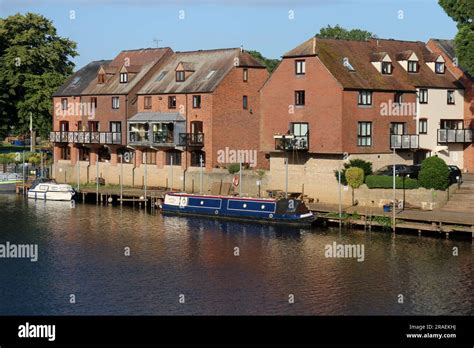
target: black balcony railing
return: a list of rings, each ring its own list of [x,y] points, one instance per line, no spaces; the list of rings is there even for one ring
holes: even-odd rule
[[[473,137],[474,129],[438,129],[438,143],[473,143]]]
[[[92,144],[122,144],[122,136],[121,132],[102,132],[80,131],[74,131],[64,132],[58,131],[60,132],[50,132],[50,141],[58,143],[69,143]]]
[[[418,149],[419,147],[419,136],[417,135],[407,135],[391,134],[390,137],[390,148],[393,149],[393,148],[398,149]]]
[[[180,133],[179,136],[179,145],[182,146],[196,146],[200,147],[204,146],[204,134],[202,133]]]
[[[275,150],[288,151],[292,151],[296,150],[305,151],[309,149],[309,133],[304,136],[296,136],[289,134],[291,135],[274,135],[275,143]]]

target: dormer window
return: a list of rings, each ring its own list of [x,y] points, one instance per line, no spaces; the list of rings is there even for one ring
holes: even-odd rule
[[[416,61],[409,60],[408,63],[408,72],[413,73],[417,73],[419,70],[418,62]]]
[[[445,64],[442,62],[436,62],[435,65],[435,70],[436,74],[444,74],[445,70]]]
[[[125,73],[120,73],[120,83],[128,83],[128,73],[124,72]]]
[[[391,75],[392,73],[392,64],[389,62],[382,62],[382,70],[381,68],[382,74],[388,75]]]
[[[185,71],[176,71],[176,82],[184,82],[185,80]]]
[[[100,84],[104,84],[105,82],[105,74],[102,73],[98,75],[98,83]]]

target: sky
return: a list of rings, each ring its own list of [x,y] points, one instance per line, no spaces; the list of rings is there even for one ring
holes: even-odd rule
[[[73,59],[78,69],[93,60],[112,59],[122,50],[150,47],[170,47],[176,51],[236,47],[243,45],[244,49],[256,49],[268,58],[278,58],[288,51],[317,33],[321,27],[338,24],[347,29],[358,28],[372,32],[381,38],[426,41],[430,38],[452,39],[456,33],[456,25],[445,13],[435,0],[239,0],[57,0],[0,0],[0,17],[4,18],[12,14],[32,12],[41,14],[53,21],[59,35],[77,41],[79,55]]]

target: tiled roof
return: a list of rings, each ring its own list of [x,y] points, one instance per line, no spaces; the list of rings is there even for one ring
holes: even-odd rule
[[[93,61],[76,72],[66,80],[64,84],[58,88],[58,90],[52,96],[71,96],[80,95],[89,85],[93,81],[97,81],[97,73],[100,67],[100,66],[109,64],[112,60],[102,60],[98,61]]]
[[[167,53],[173,51],[169,48],[147,48],[149,49],[127,50],[123,51],[118,54],[113,61],[108,64],[103,66],[106,72],[106,83],[102,84],[98,84],[96,79],[90,83],[88,87],[84,90],[83,94],[97,95],[104,94],[128,94],[133,88],[160,59]],[[124,64],[129,74],[128,79],[128,83],[120,83],[120,69]],[[96,73],[97,75],[98,70],[97,68]]]
[[[287,53],[282,57],[292,57],[317,55],[322,62],[336,79],[347,89],[399,90],[412,91],[419,87],[458,88],[463,88],[460,84],[456,82],[456,78],[447,71],[443,74],[435,74],[425,63],[425,57],[431,57],[431,53],[422,42],[375,39],[364,41],[359,41],[311,38]],[[393,67],[391,75],[383,75],[372,65],[373,58],[381,53],[387,53],[392,61]],[[419,60],[419,73],[408,73],[397,60],[409,58],[414,52]],[[350,71],[343,63],[346,58],[355,71]]]
[[[183,52],[176,52],[165,61],[162,66],[148,82],[140,89],[139,94],[183,93],[187,93],[210,92],[214,91],[221,81],[234,67],[236,63],[240,66],[248,67],[265,68],[263,64],[246,52],[241,52],[240,48],[224,49],[206,50]],[[177,82],[175,76],[175,70],[180,63],[193,71],[183,82]]]

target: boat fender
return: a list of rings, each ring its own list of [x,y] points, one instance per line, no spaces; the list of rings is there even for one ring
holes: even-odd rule
[[[235,187],[239,186],[239,176],[235,175],[232,182],[234,186],[237,186]]]
[[[214,214],[215,212],[215,215],[218,215],[219,212],[217,211],[219,210],[215,210]]]
[[[269,214],[269,218],[272,219],[273,218],[273,214]]]

